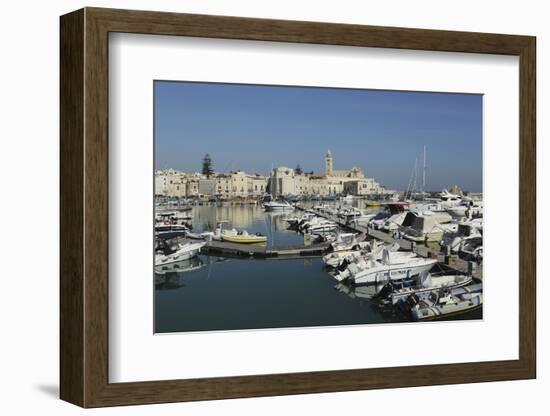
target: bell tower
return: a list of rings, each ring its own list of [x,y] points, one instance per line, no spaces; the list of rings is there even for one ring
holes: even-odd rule
[[[332,155],[330,150],[328,150],[326,155],[325,158],[325,172],[326,176],[332,176],[333,174],[333,160]]]

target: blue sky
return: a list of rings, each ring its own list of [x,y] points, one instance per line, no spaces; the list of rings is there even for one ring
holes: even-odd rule
[[[324,88],[314,88],[156,81],[154,85],[155,99],[155,165],[157,169],[172,168],[184,171],[200,171],[202,158],[205,153],[210,153],[215,171],[242,170],[253,173],[269,174],[272,166],[287,166],[293,168],[299,164],[306,171],[324,172],[324,159],[327,149],[331,149],[335,169],[347,169],[353,166],[360,166],[367,175],[389,188],[402,190],[407,188],[416,158],[421,167],[423,144],[427,149],[426,189],[435,191],[456,183],[465,190],[476,192],[482,189],[482,95]]]

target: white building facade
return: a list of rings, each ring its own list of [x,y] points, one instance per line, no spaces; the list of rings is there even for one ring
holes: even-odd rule
[[[155,195],[169,197],[180,197],[187,198],[196,197],[200,198],[205,197],[214,197],[224,199],[258,197],[263,195],[266,191],[268,181],[267,177],[256,174],[248,174],[241,171],[233,172],[226,174],[215,173],[208,178],[200,173],[186,173],[170,169],[166,170],[160,170],[155,172]]]
[[[270,178],[270,193],[276,197],[290,195],[319,195],[323,196],[348,194],[357,195],[365,195],[386,193],[385,189],[381,186],[372,178],[368,178],[360,168],[354,167],[348,170],[335,170],[333,157],[330,149],[325,156],[325,175],[303,174],[296,174],[294,170],[284,166],[273,169]]]

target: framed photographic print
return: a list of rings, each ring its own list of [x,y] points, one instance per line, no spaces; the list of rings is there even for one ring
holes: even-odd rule
[[[91,407],[522,379],[536,377],[535,288],[535,182],[535,37],[89,8],[61,16],[61,398],[84,407]]]

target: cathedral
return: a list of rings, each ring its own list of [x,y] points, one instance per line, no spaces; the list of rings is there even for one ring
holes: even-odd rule
[[[269,181],[270,193],[275,196],[288,195],[364,195],[386,193],[385,189],[381,186],[372,178],[367,178],[362,170],[358,167],[353,167],[348,170],[335,170],[333,164],[333,157],[329,149],[325,157],[325,175],[297,173],[292,169],[284,166],[278,167],[273,169]]]
[[[361,179],[365,178],[364,172],[359,168],[355,166],[348,170],[333,170],[333,158],[330,150],[328,150],[325,159],[325,177],[335,177],[345,179]]]

